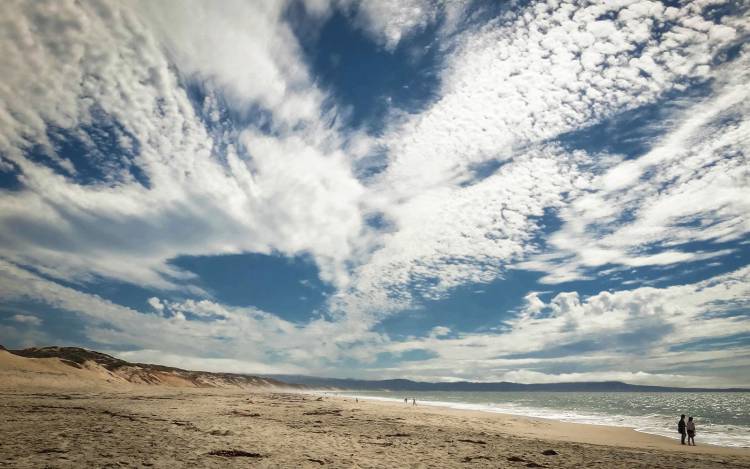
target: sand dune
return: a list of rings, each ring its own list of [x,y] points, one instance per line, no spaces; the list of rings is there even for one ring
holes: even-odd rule
[[[33,387],[71,388],[88,388],[92,386],[101,386],[110,383],[127,384],[126,380],[110,372],[96,363],[88,362],[78,367],[74,367],[58,358],[42,358],[34,359],[17,356],[7,351],[0,350],[0,388],[19,389]]]
[[[260,387],[289,388],[294,386],[271,379],[247,375],[191,371],[157,365],[130,363],[105,354],[74,347],[44,347],[10,351],[0,349],[0,387],[13,389],[23,387],[85,388],[92,386],[100,387],[105,386],[152,385],[172,387],[222,388],[237,388],[246,389]]]

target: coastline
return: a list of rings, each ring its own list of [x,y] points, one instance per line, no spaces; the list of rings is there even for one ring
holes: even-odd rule
[[[742,468],[750,467],[750,452],[743,449],[705,446],[681,447],[672,441],[622,428],[556,422],[508,415],[425,406],[407,406],[352,398],[315,395],[297,390],[266,389],[188,388],[136,385],[123,387],[114,385],[94,388],[0,387],[0,430],[4,443],[0,447],[0,467],[25,468],[53,466],[63,468],[116,466],[141,467],[208,467],[321,468],[459,467],[506,468],[542,467],[553,468],[583,467],[614,468],[647,467],[694,469],[709,467]]]
[[[374,396],[348,394],[344,391],[314,391],[308,394],[342,400],[350,405],[354,399],[359,399],[358,406],[366,405],[381,406],[393,411],[425,412],[443,415],[453,415],[481,419],[493,418],[515,435],[558,441],[629,448],[657,449],[671,451],[684,451],[688,453],[726,455],[739,455],[750,456],[750,448],[735,446],[722,446],[704,443],[694,446],[681,445],[679,439],[646,432],[631,427],[592,423],[579,423],[513,413],[500,412],[481,408],[455,408],[449,402],[419,401],[417,406],[406,404],[397,399]]]
[[[650,442],[655,447],[666,448],[673,446],[680,447],[679,438],[667,436],[665,432],[648,431],[638,426],[613,424],[606,421],[592,421],[588,418],[567,418],[563,419],[548,415],[544,415],[545,412],[514,411],[506,408],[496,408],[489,405],[455,401],[418,400],[418,406],[439,409],[447,409],[460,412],[477,412],[481,414],[496,415],[503,419],[507,419],[512,417],[527,419],[534,421],[550,422],[563,425],[583,425],[587,427],[627,430],[634,432],[639,435],[647,435],[662,443]],[[315,394],[352,399],[358,398],[363,401],[386,403],[401,407],[405,406],[401,398],[367,395],[365,391],[316,391]],[[699,441],[699,447],[724,448],[731,448],[747,451],[750,455],[750,447],[736,444],[719,444],[708,442],[703,442]],[[621,446],[628,447],[637,447],[650,441],[628,435],[621,435],[626,443]],[[578,441],[567,439],[562,429],[554,435],[565,441]],[[636,446],[627,444],[627,441],[637,441]],[[608,441],[602,444],[611,444],[620,445]],[[412,406],[410,400],[408,406]],[[589,441],[579,441],[585,443]],[[538,409],[542,411],[547,409]]]

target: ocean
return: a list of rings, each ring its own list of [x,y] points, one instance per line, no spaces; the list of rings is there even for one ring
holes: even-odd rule
[[[394,392],[374,391],[348,391],[335,394],[360,398],[403,402],[404,397],[416,398],[418,405],[442,406],[457,409],[475,410],[544,418],[568,422],[629,427],[641,432],[679,439],[676,429],[680,414],[694,417],[696,424],[696,444],[707,443],[721,446],[750,447],[750,393],[742,392],[723,393],[707,392],[692,393],[654,392],[451,392],[444,391],[428,392]]]

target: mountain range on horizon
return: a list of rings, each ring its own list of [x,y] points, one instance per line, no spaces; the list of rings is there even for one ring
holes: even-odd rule
[[[399,391],[453,391],[486,392],[625,392],[750,392],[748,388],[692,388],[661,386],[631,384],[619,381],[564,382],[550,383],[479,382],[462,381],[448,382],[425,382],[406,379],[365,380],[345,378],[332,378],[295,375],[263,375],[281,381],[314,387],[361,391],[366,390]]]

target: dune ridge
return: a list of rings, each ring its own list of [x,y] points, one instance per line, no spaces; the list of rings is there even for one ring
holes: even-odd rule
[[[302,386],[289,384],[273,379],[241,374],[183,370],[178,368],[150,364],[132,363],[98,352],[76,347],[36,347],[18,350],[8,350],[0,344],[0,386],[14,388],[28,386],[75,387],[139,385],[197,388],[237,388],[241,389],[262,388],[303,388]]]

